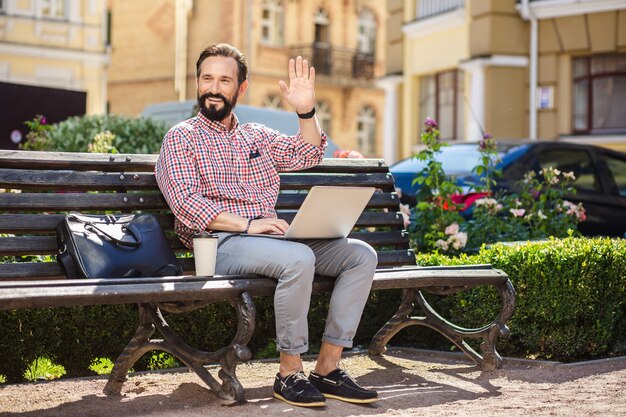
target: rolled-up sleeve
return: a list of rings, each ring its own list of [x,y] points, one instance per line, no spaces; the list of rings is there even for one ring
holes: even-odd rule
[[[300,132],[293,136],[289,136],[283,135],[270,129],[268,138],[272,157],[277,170],[282,171],[300,170],[312,167],[317,165],[322,161],[327,144],[327,136],[323,131],[321,134],[322,141],[320,146],[316,146],[304,140]]]
[[[202,231],[207,229],[209,224],[224,210],[220,205],[203,195],[200,189],[200,182],[195,154],[190,135],[181,128],[174,128],[165,136],[160,154],[155,167],[155,174],[158,185],[170,208],[175,216],[184,226],[194,231]]]

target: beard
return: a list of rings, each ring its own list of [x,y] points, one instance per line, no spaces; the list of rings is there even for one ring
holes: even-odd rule
[[[226,118],[231,112],[237,101],[238,95],[236,92],[230,101],[224,96],[220,94],[204,93],[206,94],[199,95],[197,100],[200,111],[208,120],[219,122]],[[220,108],[213,104],[206,106],[206,100],[210,98],[217,98],[222,100],[223,106]]]

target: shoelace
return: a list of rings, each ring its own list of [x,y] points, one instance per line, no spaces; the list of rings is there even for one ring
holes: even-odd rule
[[[347,371],[345,365],[342,360],[339,360],[336,364],[338,369],[339,369],[341,374],[344,379],[347,379],[354,383],[358,385],[357,383]]]
[[[299,380],[303,380],[307,382],[308,382],[308,379],[302,370],[288,376],[283,380],[278,379],[282,387],[282,389],[286,388],[287,386],[286,382],[291,379],[294,379],[294,384]]]

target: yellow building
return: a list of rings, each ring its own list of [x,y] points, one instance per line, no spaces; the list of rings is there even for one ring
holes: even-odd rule
[[[400,109],[395,118],[389,117],[386,126],[397,125],[397,146],[390,136],[385,142],[398,157],[407,157],[415,151],[423,121],[427,115],[439,121],[443,139],[451,141],[479,140],[485,132],[499,139],[525,138],[549,140],[572,140],[626,150],[626,1],[606,0],[519,0],[388,0],[388,51],[403,51],[400,60],[395,55],[387,61],[386,76],[380,80],[387,83],[389,105]]]
[[[107,91],[107,67],[109,60],[107,41],[107,17],[105,0],[0,0],[0,82],[12,84],[55,88],[65,90],[86,92],[86,112],[90,114],[106,113]]]
[[[112,58],[108,80],[110,113],[137,115],[149,104],[196,99],[195,61],[203,48],[212,43],[227,42],[239,48],[248,58],[250,87],[239,103],[290,110],[280,94],[278,81],[287,77],[288,59],[299,54],[308,59],[316,68],[317,117],[339,147],[359,150],[367,156],[383,156],[383,140],[384,90],[376,85],[375,79],[385,74],[386,5],[384,0],[231,0],[109,0],[112,19]]]

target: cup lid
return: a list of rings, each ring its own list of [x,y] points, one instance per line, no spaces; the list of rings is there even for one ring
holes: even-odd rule
[[[206,231],[201,231],[203,232],[197,232],[193,234],[193,238],[218,238],[218,236],[210,233]]]

